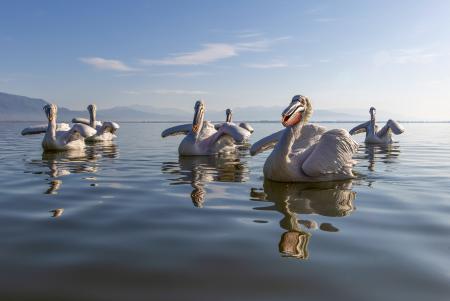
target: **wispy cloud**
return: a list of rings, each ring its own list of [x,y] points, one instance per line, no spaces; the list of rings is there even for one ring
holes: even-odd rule
[[[79,58],[80,61],[84,63],[92,66],[96,68],[97,69],[106,70],[110,70],[124,72],[137,71],[137,69],[130,67],[121,61],[120,60],[106,59],[99,57],[82,57],[84,58]]]
[[[142,63],[146,65],[178,65],[176,66],[185,65],[201,65],[206,64],[238,55],[236,49],[233,45],[227,44],[204,44],[202,49],[194,52],[183,53],[162,59],[158,60],[146,59],[141,60]]]
[[[254,38],[263,36],[263,33],[259,32],[245,31],[243,31],[236,36],[239,38],[245,39],[248,38]]]
[[[307,15],[316,15],[321,13],[327,10],[328,8],[328,6],[326,5],[319,5],[321,6],[312,7],[308,9],[306,9],[304,13]]]
[[[153,93],[163,95],[175,94],[178,95],[200,95],[209,94],[209,92],[200,90],[190,90],[172,89],[161,89],[157,90],[154,90]]]
[[[248,68],[263,69],[283,68],[288,67],[288,64],[283,62],[282,62],[273,62],[269,63],[258,63],[248,64],[244,64],[244,66]]]
[[[373,58],[374,64],[378,66],[388,64],[428,64],[433,62],[440,54],[425,49],[419,48],[412,48],[410,49],[384,50],[379,51],[374,54]]]
[[[167,72],[155,73],[151,73],[147,74],[148,76],[155,77],[172,77],[187,78],[205,76],[212,74],[208,72],[197,71],[193,71],[191,72]]]
[[[143,93],[139,91],[129,90],[123,90],[125,91],[121,91],[121,93],[129,95],[140,95]]]
[[[428,88],[432,88],[434,89],[441,88],[445,87],[446,89],[450,84],[450,77],[443,77],[445,78],[435,79],[429,80],[424,82],[423,85]]]
[[[4,74],[0,74],[0,83],[8,83],[25,79],[29,79],[34,77],[32,74],[28,73],[18,72],[14,72],[16,73]]]
[[[0,77],[0,83],[8,83],[14,80],[12,79],[14,78],[9,77]]]
[[[292,37],[290,36],[283,36],[278,38],[270,39],[262,39],[234,44],[234,48],[235,47],[237,51],[250,51],[257,52],[270,50],[268,49],[278,42],[284,41],[292,39]]]
[[[273,39],[262,39],[251,41],[232,44],[228,43],[210,43],[202,45],[202,48],[196,51],[177,54],[161,59],[142,59],[141,63],[145,65],[179,66],[205,65],[221,60],[233,57],[238,55],[242,52],[248,51],[249,52],[267,51],[274,43],[281,41],[290,39],[291,37],[286,36]]]

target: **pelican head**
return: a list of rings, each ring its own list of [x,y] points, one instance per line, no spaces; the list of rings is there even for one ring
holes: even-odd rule
[[[195,104],[194,109],[195,110],[193,122],[192,130],[194,133],[198,133],[202,127],[203,123],[203,119],[205,111],[205,106],[203,101],[202,100],[198,100]]]
[[[228,108],[226,111],[226,122],[231,122],[232,120],[232,110]]]
[[[295,95],[292,100],[288,107],[283,111],[282,116],[282,122],[283,126],[287,127],[288,126],[292,126],[297,124],[301,121],[307,122],[312,113],[312,107],[308,98],[308,97],[300,95]]]
[[[88,104],[87,110],[93,115],[97,114],[96,113],[97,108],[95,104],[90,104],[89,106]]]
[[[54,104],[48,104],[44,106],[43,109],[49,121],[53,121],[56,120],[57,110],[57,106]]]
[[[371,107],[369,111],[370,115],[371,115],[371,119],[375,119],[376,111],[377,110],[373,107]]]

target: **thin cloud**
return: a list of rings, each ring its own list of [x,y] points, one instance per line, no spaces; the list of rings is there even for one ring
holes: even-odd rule
[[[281,62],[275,62],[271,63],[260,63],[248,64],[244,64],[244,66],[248,68],[263,69],[283,68],[288,67],[288,64]]]
[[[428,51],[424,49],[418,48],[412,48],[410,49],[385,50],[380,51],[374,54],[373,61],[375,65],[380,66],[388,64],[426,64],[433,63],[439,55],[438,53]]]
[[[292,37],[290,36],[282,36],[284,37],[280,37],[272,39],[263,39],[252,41],[240,43],[235,44],[236,49],[239,51],[250,51],[255,52],[266,51],[270,49],[275,43],[292,39]]]
[[[263,36],[263,34],[264,33],[255,31],[249,30],[246,30],[239,32],[237,35],[238,38],[246,39],[251,38],[255,38]]]
[[[307,15],[315,15],[319,14],[323,12],[329,8],[327,5],[320,5],[322,6],[318,6],[307,9],[304,13]]]
[[[106,59],[98,57],[85,57],[83,58],[79,58],[80,61],[84,63],[92,66],[97,69],[119,71],[124,72],[137,71],[137,69],[127,66],[126,64],[119,60]]]
[[[242,52],[252,52],[267,51],[274,43],[290,39],[292,37],[286,36],[273,39],[263,39],[252,41],[233,44],[225,43],[212,43],[204,44],[200,50],[186,53],[177,54],[161,59],[142,59],[141,63],[145,65],[176,66],[182,66],[203,65],[212,63],[221,60],[233,57],[238,55]]]
[[[123,90],[125,91],[121,91],[121,93],[129,95],[140,95],[143,93],[139,91],[129,90]]]
[[[170,72],[152,73],[148,74],[148,76],[155,77],[172,77],[187,78],[205,76],[212,74],[208,72],[194,71],[192,72]]]
[[[204,44],[202,49],[194,52],[190,52],[172,56],[170,57],[159,60],[153,60],[145,59],[140,61],[146,65],[163,65],[168,66],[172,65],[176,66],[185,65],[202,65],[214,62],[220,60],[232,57],[237,55],[236,49],[233,45],[227,44]]]

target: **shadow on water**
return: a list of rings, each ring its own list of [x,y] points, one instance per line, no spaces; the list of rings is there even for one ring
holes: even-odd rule
[[[249,170],[245,162],[241,161],[239,154],[233,154],[224,156],[180,156],[177,162],[163,162],[161,169],[163,173],[176,176],[170,179],[170,185],[181,185],[188,184],[192,186],[191,198],[195,207],[202,207],[206,199],[206,192],[205,187],[207,183],[214,182],[246,182],[249,178]]]
[[[280,222],[281,228],[285,230],[280,239],[279,246],[280,253],[286,256],[302,259],[308,259],[308,244],[311,237],[310,231],[318,228],[323,231],[332,232],[336,232],[340,230],[330,223],[321,223],[319,227],[317,222],[311,219],[299,219],[299,215],[316,214],[329,217],[341,217],[349,215],[355,210],[354,203],[356,192],[352,191],[352,181],[338,182],[308,183],[282,183],[265,180],[263,189],[252,188],[250,194],[251,200],[256,201],[273,203],[266,207],[258,207],[254,210],[262,210],[277,211],[284,215]]]
[[[100,142],[86,147],[85,149],[60,152],[43,152],[40,159],[34,159],[25,164],[25,173],[29,173],[37,175],[47,175],[46,181],[49,186],[44,192],[44,194],[55,195],[60,191],[63,183],[63,178],[72,174],[89,173],[93,175],[85,179],[92,181],[94,186],[96,180],[95,175],[98,171],[100,167],[100,158],[114,159],[118,157],[118,150],[115,144],[111,142]],[[63,208],[59,208],[50,211],[53,217],[57,217],[61,216],[64,210]]]

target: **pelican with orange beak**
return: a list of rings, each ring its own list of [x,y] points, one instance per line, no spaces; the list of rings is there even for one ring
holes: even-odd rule
[[[252,156],[266,150],[274,148],[265,162],[263,171],[265,178],[280,182],[318,182],[340,180],[353,178],[352,168],[355,163],[352,159],[353,154],[357,151],[358,145],[345,129],[335,129],[327,131],[324,127],[307,123],[312,113],[312,106],[308,97],[296,94],[286,109],[282,112],[281,123],[285,128],[278,132],[264,138],[253,144],[250,151]]]

